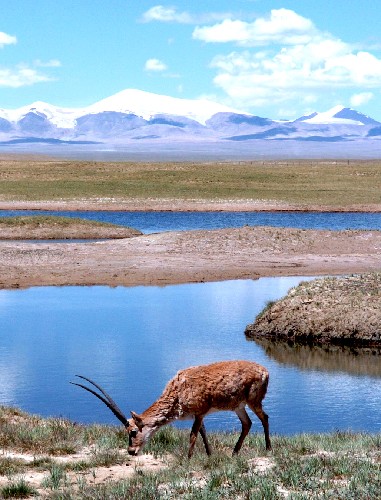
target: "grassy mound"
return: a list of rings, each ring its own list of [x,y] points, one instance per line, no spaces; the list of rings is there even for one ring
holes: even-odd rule
[[[254,323],[247,326],[245,332],[248,338],[267,338],[316,344],[337,344],[355,346],[381,346],[381,273],[368,273],[360,275],[335,278],[324,278],[302,283],[298,286],[290,290],[286,297],[274,303],[269,304],[257,317]]]

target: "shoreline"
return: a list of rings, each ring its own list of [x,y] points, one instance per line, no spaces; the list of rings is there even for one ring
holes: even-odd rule
[[[252,200],[194,200],[162,199],[131,199],[127,200],[109,199],[59,200],[35,201],[8,201],[0,200],[0,211],[12,210],[55,211],[107,211],[111,212],[126,211],[145,211],[150,212],[154,211],[171,212],[285,212],[345,213],[381,213],[381,204],[357,205],[346,206],[306,205],[298,205],[274,201]]]

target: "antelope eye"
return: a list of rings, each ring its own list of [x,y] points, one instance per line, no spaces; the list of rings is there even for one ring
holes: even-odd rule
[[[137,430],[131,430],[130,433],[130,437],[135,438],[137,434]]]

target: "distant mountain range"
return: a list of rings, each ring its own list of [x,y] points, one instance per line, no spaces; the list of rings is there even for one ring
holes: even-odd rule
[[[175,98],[132,89],[127,89],[87,107],[81,108],[65,108],[39,102],[13,110],[0,108],[0,145],[35,143],[56,144],[89,144],[100,143],[120,145],[141,142],[220,142],[254,141],[258,139],[271,141],[280,140],[335,142],[381,137],[381,123],[353,109],[339,106],[322,113],[315,112],[292,121],[278,121],[241,112],[208,100],[194,100]]]

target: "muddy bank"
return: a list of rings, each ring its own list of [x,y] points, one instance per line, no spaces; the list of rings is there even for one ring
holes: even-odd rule
[[[305,342],[311,344],[339,344],[353,346],[381,346],[381,272],[352,276],[320,279],[302,283],[291,290],[286,297],[269,306],[258,316],[253,324],[247,326],[245,334],[250,338],[263,338],[295,342]]]
[[[213,230],[181,231],[136,236],[126,239],[105,241],[93,243],[52,243],[0,242],[0,288],[12,288],[47,285],[108,285],[113,286],[156,285],[237,279],[256,279],[262,276],[309,276],[367,272],[380,270],[381,264],[381,231],[326,231],[265,227],[244,227],[240,228]]]

